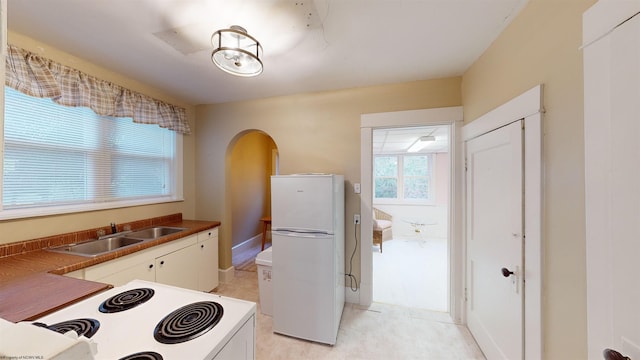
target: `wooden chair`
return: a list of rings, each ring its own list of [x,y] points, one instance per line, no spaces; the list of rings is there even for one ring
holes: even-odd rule
[[[392,215],[389,214],[377,208],[373,208],[373,245],[380,245],[380,252],[382,252],[382,245],[383,241],[392,239]]]
[[[264,217],[263,217],[259,220],[263,223],[262,240],[261,238],[262,244],[262,251],[264,251],[266,239],[267,229],[270,225],[271,227],[271,218],[270,216],[266,216]]]

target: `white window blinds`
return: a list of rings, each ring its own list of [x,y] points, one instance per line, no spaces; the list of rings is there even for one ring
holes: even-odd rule
[[[136,124],[129,118],[119,118],[97,115],[89,108],[61,106],[46,98],[34,98],[5,86],[4,151],[2,201],[3,210],[13,209],[126,201],[137,199],[173,197],[175,189],[176,132],[154,125]]]

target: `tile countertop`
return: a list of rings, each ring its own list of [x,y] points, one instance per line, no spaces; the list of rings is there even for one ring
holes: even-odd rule
[[[130,254],[151,247],[185,237],[221,225],[218,221],[183,220],[162,224],[162,226],[180,227],[188,229],[183,231],[157,239],[148,241],[106,254],[94,257],[87,257],[75,255],[50,252],[43,249],[6,257],[0,259],[0,316],[6,320],[15,322],[35,319],[73,303],[112,287],[112,285],[66,277],[60,275]]]

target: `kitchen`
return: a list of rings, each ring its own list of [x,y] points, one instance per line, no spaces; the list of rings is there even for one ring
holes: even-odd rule
[[[83,228],[103,226],[111,222],[120,223],[179,212],[187,219],[221,220],[220,247],[220,270],[228,269],[231,265],[230,235],[224,228],[232,223],[224,190],[231,180],[225,178],[225,152],[239,134],[249,129],[260,129],[270,135],[277,144],[281,155],[280,171],[284,173],[316,171],[342,173],[350,183],[361,181],[359,131],[360,114],[463,105],[466,123],[539,83],[545,83],[545,214],[545,273],[555,275],[545,277],[544,332],[546,358],[586,358],[586,318],[584,241],[585,235],[583,214],[582,93],[582,67],[580,47],[582,13],[595,1],[531,1],[496,41],[460,76],[433,78],[429,80],[413,79],[401,83],[219,104],[195,106],[167,95],[162,91],[77,58],[37,41],[9,32],[9,41],[36,52],[44,51],[49,57],[157,98],[185,107],[194,136],[184,136],[184,202],[179,202],[86,213],[17,220],[4,220],[0,225],[3,244],[77,230],[80,223]],[[346,215],[359,212],[358,198],[354,193],[346,196]],[[353,225],[347,225],[346,233],[353,233]],[[355,267],[359,270],[359,259],[355,258]]]

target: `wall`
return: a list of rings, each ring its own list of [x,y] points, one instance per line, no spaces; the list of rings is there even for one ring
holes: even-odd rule
[[[13,220],[0,221],[0,243],[7,243],[58,234],[107,225],[111,222],[119,223],[182,212],[185,219],[195,219],[195,194],[194,161],[195,135],[183,135],[184,145],[183,169],[184,173],[184,195],[185,201],[153,205],[79,213]],[[185,108],[189,123],[194,134],[196,126],[194,119],[195,108],[156,89],[105,69],[19,34],[8,32],[8,42],[58,62],[85,72],[89,74],[150,96]],[[202,220],[215,220],[204,218]]]
[[[544,165],[543,266],[543,335],[545,359],[586,359],[586,287],[585,254],[583,119],[583,75],[581,46],[582,14],[595,0],[530,0],[530,2],[499,37],[468,70],[463,76],[462,92],[466,124],[474,119],[538,84],[544,84],[544,130],[543,159]]]
[[[360,182],[360,114],[453,106],[461,105],[460,88],[460,78],[447,78],[390,85],[297,95],[223,104],[197,106],[196,113],[198,131],[196,135],[196,147],[198,175],[196,189],[199,199],[196,205],[196,212],[199,217],[216,219],[222,222],[220,233],[220,268],[225,269],[231,267],[231,236],[228,223],[233,223],[231,210],[234,206],[228,190],[234,179],[226,175],[231,173],[229,166],[225,160],[239,133],[253,129],[263,131],[273,139],[279,151],[279,166],[281,174],[308,172],[338,173],[345,175],[345,239],[347,252],[353,251],[354,243],[353,213],[359,213],[360,199],[353,191],[353,182]],[[359,280],[360,260],[358,254],[352,265]]]
[[[230,155],[231,169],[231,177],[233,181],[230,185],[231,190],[232,216],[232,246],[235,246],[257,235],[262,233],[262,223],[258,220],[264,216],[270,215],[270,186],[271,164],[271,150],[276,147],[270,137],[260,132],[252,131],[241,136],[234,145]]]

